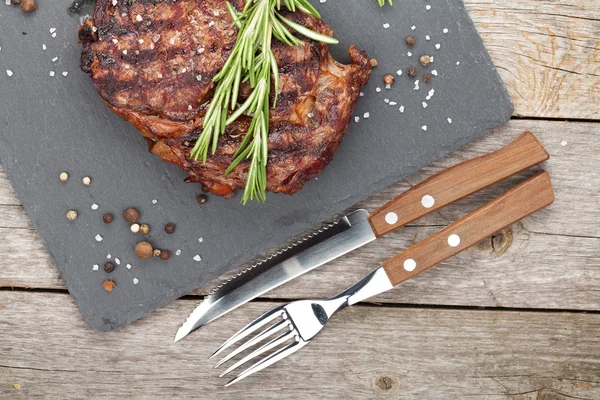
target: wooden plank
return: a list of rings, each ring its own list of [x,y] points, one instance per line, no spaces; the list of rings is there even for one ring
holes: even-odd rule
[[[524,116],[594,119],[600,118],[600,65],[600,3],[596,1],[567,0],[563,1],[535,0],[510,0],[499,3],[493,0],[466,0],[465,4],[479,31],[488,50],[504,81],[515,104],[515,114]]]
[[[253,303],[202,329],[180,343],[171,342],[176,328],[192,303],[188,301],[178,301],[118,332],[104,333],[93,331],[82,322],[70,297],[64,294],[8,292],[0,292],[0,334],[2,338],[0,368],[0,398],[57,398],[66,399],[89,398],[186,398],[255,399],[358,398],[381,399],[411,398],[422,399],[460,399],[471,397],[482,399],[564,399],[568,397],[591,399],[600,398],[600,380],[598,374],[600,363],[600,315],[560,313],[422,309],[355,306],[338,315],[313,342],[296,354],[226,390],[207,357],[223,340],[256,315],[273,307],[274,303]]]
[[[589,221],[600,220],[600,199],[597,189],[600,185],[600,172],[597,168],[600,151],[600,144],[596,139],[600,124],[568,123],[536,121],[513,121],[505,127],[468,146],[463,150],[435,163],[407,180],[413,184],[446,167],[501,147],[527,128],[535,132],[551,154],[547,167],[551,174],[556,193],[556,202],[550,209],[527,219],[504,233],[457,257],[378,299],[383,302],[418,304],[440,304],[495,307],[514,307],[600,310],[599,246],[600,226]],[[414,226],[400,230],[268,294],[269,298],[327,297],[356,282],[382,261],[430,234],[490,199],[519,180],[511,181],[468,199],[417,222]],[[43,247],[30,229],[0,229],[0,239],[4,245],[0,247],[0,286],[17,287],[64,288]],[[402,182],[359,205],[372,210],[409,187],[407,182]],[[219,283],[214,281],[194,293],[204,294]],[[7,225],[6,219],[0,211],[0,225]],[[561,140],[567,140],[568,144],[561,147]],[[583,198],[587,207],[580,207]],[[0,186],[0,191],[7,191],[6,187]]]

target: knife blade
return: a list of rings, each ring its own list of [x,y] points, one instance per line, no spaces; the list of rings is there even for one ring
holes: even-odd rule
[[[441,172],[415,186],[370,214],[365,210],[358,210],[266,259],[243,271],[211,293],[189,316],[176,333],[175,343],[195,330],[236,308],[261,295],[301,275],[369,243],[382,236],[435,211],[548,159],[549,155],[531,132],[525,132],[510,144],[495,152],[462,163]]]
[[[208,295],[202,303],[195,309],[178,331],[175,340],[177,342],[195,330],[232,310],[265,293],[307,272],[375,240],[376,237],[368,221],[368,211],[360,209],[340,219],[340,220],[297,242],[283,250],[243,271]],[[235,285],[231,284],[235,280]]]

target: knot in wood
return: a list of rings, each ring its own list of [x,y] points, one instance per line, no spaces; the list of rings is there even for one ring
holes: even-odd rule
[[[397,386],[397,382],[395,378],[387,376],[383,375],[385,376],[381,376],[376,379],[376,386],[380,389],[384,391],[390,391],[396,388]]]

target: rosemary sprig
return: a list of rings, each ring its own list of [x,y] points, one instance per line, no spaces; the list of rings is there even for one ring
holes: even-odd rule
[[[387,0],[378,0],[379,5],[382,7],[385,5],[386,1]],[[392,5],[392,0],[388,0],[389,5]]]
[[[302,12],[320,18],[319,12],[306,0],[248,0],[240,13],[228,2],[227,7],[239,32],[235,46],[221,71],[212,79],[217,84],[213,98],[207,110],[203,124],[203,129],[190,155],[196,160],[201,159],[206,162],[209,150],[214,154],[217,148],[219,136],[225,132],[226,127],[244,114],[253,116],[247,133],[226,172],[229,173],[245,159],[251,159],[242,203],[255,199],[260,202],[265,201],[267,180],[266,171],[268,157],[269,105],[269,96],[272,88],[271,77],[276,91],[272,107],[276,106],[278,95],[279,75],[277,62],[271,48],[271,42],[273,37],[290,46],[298,45],[303,42],[291,33],[294,31],[310,39],[336,45],[337,40],[313,31],[284,17],[280,12],[284,8],[292,12]],[[238,104],[240,84],[247,81],[253,91],[243,104]],[[228,117],[229,110],[233,111]]]

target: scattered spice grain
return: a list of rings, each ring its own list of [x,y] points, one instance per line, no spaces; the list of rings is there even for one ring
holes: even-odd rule
[[[136,223],[135,223],[133,224],[132,224],[130,228],[131,232],[136,233],[138,233],[140,230],[140,225]]]
[[[162,253],[160,249],[154,249],[153,252],[153,256],[156,257],[160,257],[161,253]]]
[[[144,235],[146,235],[150,232],[150,228],[148,224],[141,224],[140,227],[139,232]]]
[[[197,198],[198,203],[201,204],[205,204],[207,202],[207,198],[206,196],[201,194]]]
[[[87,176],[83,178],[82,181],[84,185],[89,186],[91,183],[91,178]]]
[[[150,259],[153,255],[153,248],[151,244],[145,241],[142,241],[137,244],[135,248],[135,252],[138,258],[145,260]]]
[[[412,78],[416,77],[417,73],[415,68],[414,67],[410,67],[412,68],[409,68],[407,72],[408,76]]]
[[[427,66],[430,65],[431,61],[431,57],[428,55],[424,55],[420,57],[420,62],[423,66]]]
[[[109,213],[108,213],[104,215],[103,218],[104,223],[109,224],[113,221],[113,215]]]
[[[370,62],[371,67],[376,67],[378,66],[378,62],[377,59],[373,58],[371,58],[369,62]]]
[[[411,47],[413,47],[415,44],[415,38],[411,36],[407,36],[405,39],[407,45]]]
[[[431,75],[429,74],[425,74],[425,75],[423,79],[423,80],[425,83],[429,83],[431,80]]]
[[[67,172],[61,172],[59,176],[60,181],[64,182],[68,180],[69,176]]]
[[[115,267],[115,265],[111,262],[106,262],[104,266],[104,268],[105,272],[110,273],[114,271]]]
[[[159,257],[163,260],[168,260],[170,258],[171,254],[169,250],[162,250]]]
[[[23,12],[28,13],[35,11],[37,7],[35,0],[22,0],[21,4],[21,8]]]
[[[103,286],[106,291],[110,292],[116,287],[116,283],[114,281],[110,280],[106,280],[103,282]]]
[[[167,223],[165,226],[165,231],[167,234],[171,234],[174,233],[175,229],[175,225],[172,223]]]
[[[68,220],[73,221],[78,218],[78,212],[75,210],[71,210],[67,212],[66,216]]]
[[[395,80],[394,76],[390,74],[389,74],[385,76],[384,77],[384,82],[386,85],[390,85],[394,84]]]
[[[123,216],[126,221],[130,223],[135,223],[138,221],[139,215],[138,211],[134,208],[129,208],[123,211]]]

